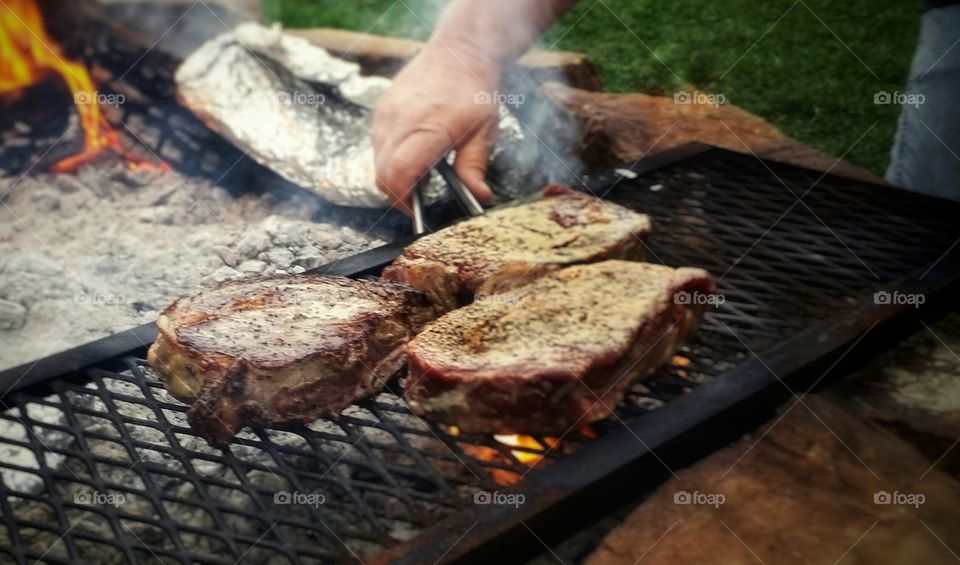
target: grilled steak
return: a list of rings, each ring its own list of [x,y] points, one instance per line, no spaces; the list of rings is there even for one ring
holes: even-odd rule
[[[423,296],[402,285],[332,277],[283,275],[228,282],[172,304],[158,318],[159,336],[148,352],[148,363],[165,379],[167,389],[179,399],[193,403],[187,414],[190,425],[213,444],[226,443],[242,426],[311,421],[320,415],[337,416],[349,403],[378,390],[403,365],[403,346],[433,315]]]
[[[715,288],[707,271],[690,268],[675,269],[649,264],[614,260],[562,269],[525,286],[484,299],[445,315],[431,324],[407,345],[409,372],[404,384],[408,404],[416,414],[478,433],[559,433],[610,415],[634,380],[648,376],[670,359],[687,334],[695,328]]]
[[[470,219],[420,239],[406,248],[403,254],[382,273],[384,279],[404,282],[425,293],[441,313],[470,302],[478,295],[486,295],[519,286],[564,266],[614,258],[639,259],[642,255],[642,242],[651,230],[649,218],[620,206],[556,185],[546,187],[542,200],[492,211],[482,216]]]

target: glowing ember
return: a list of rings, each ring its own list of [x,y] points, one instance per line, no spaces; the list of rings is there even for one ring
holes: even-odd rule
[[[690,359],[678,355],[674,355],[671,361],[671,364],[678,367],[690,367],[691,363]]]
[[[34,0],[3,0],[4,7],[0,12],[0,94],[19,91],[46,78],[52,72],[65,81],[73,96],[84,138],[84,147],[80,153],[69,157],[55,164],[52,168],[55,172],[68,172],[91,160],[103,150],[109,148],[142,166],[158,167],[162,170],[168,169],[164,163],[158,166],[149,163],[145,163],[130,154],[124,147],[117,131],[108,124],[103,115],[98,100],[98,96],[89,73],[81,64],[69,61],[64,56],[59,46],[50,38],[45,29],[40,11]]]
[[[542,453],[532,453],[534,450],[542,452],[546,449],[543,445],[531,436],[519,435],[494,435],[494,439],[507,446],[524,448],[524,450],[511,450],[511,455],[519,462],[530,466],[534,465],[542,459]],[[555,448],[558,444],[557,438],[544,437],[544,442],[551,448]]]
[[[547,450],[558,450],[563,446],[559,438],[549,437],[543,437],[541,442],[531,436],[511,434],[496,434],[492,437],[498,442],[506,446],[520,448],[511,450],[510,455],[518,462],[531,467],[536,466],[543,458]],[[462,444],[465,453],[479,460],[489,462],[509,462],[498,449],[470,444]],[[490,470],[493,481],[497,484],[503,486],[513,485],[521,479],[521,475],[507,470],[494,468]],[[581,436],[591,438],[597,437],[593,429],[587,425],[578,430]],[[461,432],[457,426],[448,426],[448,433],[455,437],[459,437]]]

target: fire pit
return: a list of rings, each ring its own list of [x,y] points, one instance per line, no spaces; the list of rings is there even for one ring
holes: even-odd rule
[[[701,331],[659,374],[635,384],[614,418],[558,437],[477,436],[422,421],[408,411],[395,380],[383,393],[350,407],[341,418],[275,430],[244,430],[228,448],[213,449],[185,423],[186,406],[169,396],[143,356],[156,331],[150,322],[0,374],[0,506],[0,553],[9,561],[136,563],[155,559],[172,562],[425,562],[489,556],[494,547],[509,549],[526,526],[563,510],[563,502],[671,443],[675,438],[851,343],[865,330],[914,308],[901,297],[924,296],[928,303],[960,273],[954,246],[960,234],[954,204],[702,146],[691,146],[638,163],[626,171],[590,175],[579,188],[653,216],[657,226],[647,254],[653,262],[706,267],[718,277],[722,300],[708,315]],[[78,168],[78,176],[60,177],[35,172],[89,152],[53,146],[67,119],[23,119],[43,110],[26,95],[14,102],[22,125],[3,122],[4,139],[26,139],[0,147],[0,162],[8,175],[24,174],[36,216],[57,211],[32,193],[77,182],[87,190],[107,178],[109,193],[86,198],[108,214],[155,209],[158,201],[193,220],[190,230],[215,221],[183,210],[166,194],[177,175],[186,178],[188,196],[217,185],[217,213],[236,213],[234,228],[216,255],[221,264],[240,273],[243,261],[262,261],[260,268],[359,276],[375,275],[405,244],[406,218],[330,205],[311,197],[244,157],[172,101],[172,60],[115,41],[113,31],[102,29],[105,44],[86,57],[106,70],[133,66],[135,73],[108,72],[109,93],[135,88],[141,97],[103,113],[125,144],[113,157]],[[291,232],[318,222],[328,224],[308,234],[311,241],[357,232],[356,241],[332,245],[312,264],[291,249]],[[166,292],[178,293],[228,273],[212,263],[210,272],[150,296],[148,307],[128,323],[147,322]],[[140,302],[149,273],[123,291],[124,304]],[[63,90],[37,83],[32,89],[62,100]],[[146,249],[133,247],[119,264],[137,262]],[[146,224],[159,231],[166,224],[156,211]],[[272,257],[279,241],[293,256]],[[79,204],[60,194],[60,208]],[[391,243],[355,254],[388,239]]]
[[[63,39],[62,48],[48,36],[35,3],[22,1],[7,33],[28,49],[14,52],[0,84],[5,110],[0,117],[0,191],[3,201],[0,239],[5,277],[0,283],[0,331],[6,332],[8,346],[0,354],[0,369],[27,362],[155,319],[157,311],[176,298],[225,279],[276,272],[300,272],[388,241],[409,230],[406,218],[398,212],[335,206],[266,170],[208,129],[175,101],[173,75],[179,61],[160,51],[141,46],[94,15],[84,16],[83,34],[65,24],[80,17],[52,9],[49,25]],[[431,212],[444,215],[443,203]]]

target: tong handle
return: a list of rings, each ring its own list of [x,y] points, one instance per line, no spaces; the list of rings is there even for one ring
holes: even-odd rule
[[[413,228],[415,234],[418,235],[425,233],[425,226],[423,216],[423,210],[422,191],[423,183],[417,183],[411,195],[411,201]]]
[[[484,209],[469,190],[462,182],[453,167],[448,163],[445,157],[439,160],[434,167],[440,174],[458,201],[468,214],[472,216],[478,216],[484,214]]]
[[[478,216],[484,214],[484,209],[469,190],[462,182],[453,167],[448,163],[445,156],[435,164],[434,168],[442,177],[459,203],[470,216]],[[415,187],[411,195],[411,204],[413,220],[413,230],[416,235],[422,235],[426,230],[423,218],[423,191],[425,183],[423,178]]]

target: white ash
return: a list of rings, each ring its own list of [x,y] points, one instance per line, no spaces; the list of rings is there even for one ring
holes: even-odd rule
[[[46,449],[44,464],[50,469],[62,465],[63,456],[49,450],[53,448],[62,448],[68,440],[69,434],[59,431],[35,426],[31,431]],[[30,433],[19,408],[12,408],[4,412],[5,419],[0,420],[0,436],[6,440],[26,443],[30,443]],[[18,491],[36,493],[43,485],[43,480],[39,475],[2,466],[0,470],[0,478],[8,488]],[[0,457],[5,463],[31,469],[40,469],[40,462],[29,448],[3,442],[0,446]],[[66,426],[64,415],[59,409],[39,403],[32,403],[26,406],[28,418],[36,422],[61,426]],[[44,399],[50,402],[58,402],[54,395]]]
[[[380,240],[350,228],[310,222],[317,205],[297,200],[283,200],[269,194],[233,196],[223,188],[172,173],[129,170],[121,163],[100,163],[82,168],[77,175],[45,175],[0,179],[0,195],[9,192],[0,211],[0,369],[19,365],[156,319],[158,313],[174,299],[227,279],[268,273],[297,273],[384,243]]]

